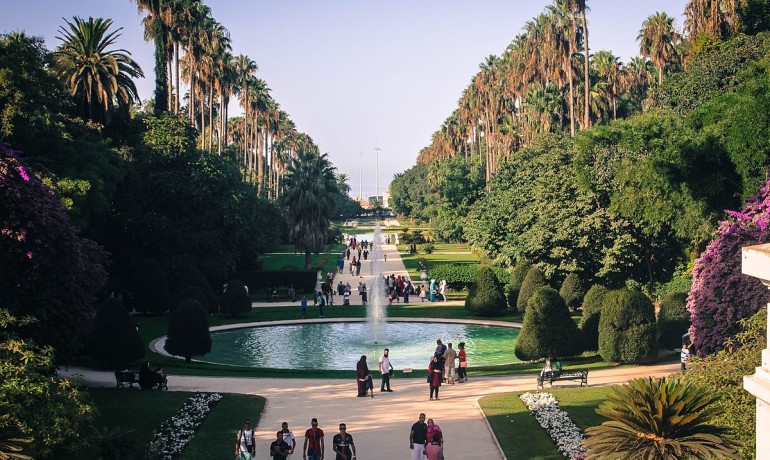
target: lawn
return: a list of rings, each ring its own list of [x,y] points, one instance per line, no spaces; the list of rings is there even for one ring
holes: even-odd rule
[[[262,270],[300,270],[304,268],[305,257],[304,253],[295,253],[293,246],[280,246],[276,253],[271,253],[260,255],[259,261],[262,265]],[[311,254],[312,262],[312,266],[317,269],[322,265],[322,272],[334,272],[336,268],[336,263],[338,255],[342,253],[344,246],[340,244],[326,246],[323,253]]]
[[[563,459],[548,435],[538,424],[535,418],[529,414],[525,406],[518,396],[524,392],[495,394],[482,398],[479,403],[489,422],[501,447],[507,458],[516,459],[554,460]],[[561,408],[567,412],[574,423],[582,430],[592,426],[600,425],[605,419],[595,413],[595,409],[605,400],[607,395],[612,391],[611,387],[598,387],[596,388],[570,388],[547,390],[555,395]]]
[[[168,419],[180,409],[186,400],[194,394],[190,392],[162,391],[142,391],[127,389],[90,389],[88,392],[94,405],[98,411],[94,427],[119,427],[132,430],[141,450],[150,440],[162,422]],[[191,443],[184,451],[180,459],[213,458],[223,458],[223,453],[234,450],[234,433],[238,430],[243,419],[248,418],[256,425],[262,413],[266,400],[259,396],[232,394],[223,394],[223,397],[212,410]],[[137,452],[131,459],[141,459],[143,452]]]
[[[422,252],[415,254],[409,254],[407,246],[399,246],[403,262],[412,280],[416,281],[420,280],[421,268],[421,261],[428,269],[432,266],[440,264],[452,263],[465,264],[475,264],[479,263],[479,259],[474,253],[468,252],[466,246],[463,250],[462,245],[437,244],[435,250],[430,254],[426,254]]]

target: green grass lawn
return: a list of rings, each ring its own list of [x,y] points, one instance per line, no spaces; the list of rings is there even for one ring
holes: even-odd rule
[[[294,246],[284,246],[279,247],[276,253],[272,253],[260,255],[259,260],[262,264],[262,270],[300,270],[304,268],[305,257],[304,253],[294,253]],[[344,246],[339,244],[325,246],[324,252],[317,254],[311,254],[312,262],[312,266],[315,267],[322,265],[322,272],[334,272],[336,268],[336,263],[338,255],[342,253]]]
[[[142,451],[162,422],[173,416],[194,393],[188,392],[118,389],[89,389],[88,393],[98,412],[94,426],[98,428],[119,426],[123,429],[132,429]],[[255,427],[264,409],[265,399],[259,396],[234,394],[223,394],[223,397],[212,410],[191,443],[187,447],[180,458],[184,459],[215,458],[226,458],[234,449],[234,436],[244,418],[250,418]],[[138,452],[131,459],[142,459],[142,452]]]
[[[539,425],[534,417],[530,415],[519,397],[522,392],[496,394],[482,398],[479,403],[489,422],[507,458],[516,459],[555,460],[564,458],[558,451],[549,436]],[[611,391],[611,387],[602,387],[598,388],[571,388],[546,390],[555,395],[561,408],[567,412],[574,423],[582,430],[592,426],[600,425],[605,419],[595,413],[595,409],[603,402]]]

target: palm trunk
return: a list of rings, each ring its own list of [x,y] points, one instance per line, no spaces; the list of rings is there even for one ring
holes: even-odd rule
[[[180,68],[180,64],[179,43],[175,43],[175,57],[176,55],[175,64],[175,76],[177,84],[177,90],[175,100],[175,114],[179,115],[180,105],[181,91]]]
[[[305,268],[306,270],[310,270],[312,265],[312,262],[311,251],[306,249],[305,252]]]
[[[573,53],[572,50],[572,46],[570,43],[569,51],[569,55],[567,61],[566,66],[568,70],[569,88],[569,106],[570,128],[571,137],[575,137],[575,129],[574,106],[574,91],[573,76],[572,61],[571,57]]]
[[[214,89],[213,81],[212,81],[209,88],[209,130],[208,147],[209,153],[213,153],[213,136],[214,122],[213,113]]]
[[[590,115],[590,84],[589,61],[589,47],[587,23],[585,8],[583,8],[581,12],[581,19],[583,28],[584,36],[585,58],[584,63],[585,85],[585,125],[587,128],[591,126]]]

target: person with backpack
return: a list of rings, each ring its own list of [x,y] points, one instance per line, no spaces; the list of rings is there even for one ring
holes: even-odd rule
[[[238,432],[236,437],[235,456],[241,460],[250,460],[254,459],[256,453],[254,431],[250,425],[250,420],[246,419],[244,422],[243,428]]]

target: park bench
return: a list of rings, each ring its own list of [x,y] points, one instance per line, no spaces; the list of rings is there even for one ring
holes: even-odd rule
[[[551,386],[556,381],[565,380],[578,381],[580,382],[580,386],[587,385],[588,370],[575,370],[562,370],[560,371],[556,370],[546,371],[538,374],[537,379],[538,388],[543,388],[544,382],[548,381]]]
[[[135,388],[134,385],[139,383],[138,373],[130,371],[115,371],[115,375],[117,386],[118,388],[122,388],[127,385],[130,388]]]

